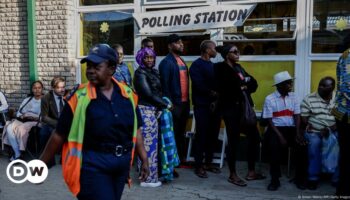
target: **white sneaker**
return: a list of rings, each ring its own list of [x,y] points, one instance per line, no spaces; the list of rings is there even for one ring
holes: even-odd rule
[[[154,183],[150,183],[142,182],[140,184],[141,187],[158,187],[162,185],[162,182],[158,181]]]

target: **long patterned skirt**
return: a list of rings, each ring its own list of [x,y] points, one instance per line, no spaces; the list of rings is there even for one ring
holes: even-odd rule
[[[142,117],[143,123],[142,127],[141,128],[141,132],[143,136],[144,144],[145,149],[147,153],[150,171],[150,174],[145,182],[150,183],[154,183],[158,181],[158,124],[156,116],[156,108],[150,106],[138,105]],[[138,163],[139,167],[141,166],[141,162],[140,159]]]

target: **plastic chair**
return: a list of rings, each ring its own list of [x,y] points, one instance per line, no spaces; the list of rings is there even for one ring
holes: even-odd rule
[[[222,141],[221,151],[218,158],[215,157],[216,154],[214,152],[214,158],[212,162],[220,165],[220,168],[222,168],[224,164],[225,152],[226,147],[227,143],[227,136],[225,127],[221,127],[220,130],[218,137],[218,139]],[[194,157],[191,156],[191,153],[193,144],[193,140],[195,137],[195,118],[193,115],[192,120],[191,130],[187,132],[186,133],[186,138],[189,138],[189,143],[187,151],[186,161],[194,161]]]

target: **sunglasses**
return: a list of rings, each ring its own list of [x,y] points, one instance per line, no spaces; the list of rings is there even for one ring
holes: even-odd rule
[[[237,55],[241,53],[240,52],[239,50],[235,50],[233,51],[229,51],[229,53],[232,53]]]

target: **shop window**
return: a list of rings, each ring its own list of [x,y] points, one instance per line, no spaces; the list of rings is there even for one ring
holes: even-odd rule
[[[135,1],[133,0],[80,0],[80,4],[81,6],[98,5],[115,4],[119,4],[132,3]]]
[[[348,0],[314,0],[313,10],[312,29],[312,53],[338,53],[343,52],[346,48],[346,43],[350,43],[350,5]]]
[[[170,4],[185,3],[189,3],[202,2],[206,2],[206,0],[144,0],[144,5],[148,5],[161,4]]]
[[[131,11],[123,11],[125,12],[117,11],[110,11],[108,12],[84,13],[80,13],[81,21],[81,56],[86,55],[92,46],[98,43],[105,43],[111,46],[116,43],[121,44],[124,48],[124,54],[129,55],[133,55],[134,41],[134,21],[132,17]]]
[[[241,51],[242,55],[291,55],[295,54],[296,48],[295,40],[296,36],[296,0],[293,1],[258,3],[256,7],[252,13],[242,26],[238,27],[229,27],[224,29],[224,36],[223,40],[224,44],[229,43],[235,43]]]

